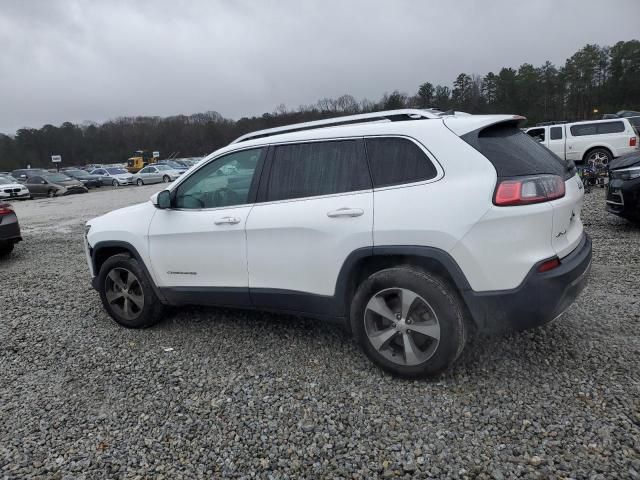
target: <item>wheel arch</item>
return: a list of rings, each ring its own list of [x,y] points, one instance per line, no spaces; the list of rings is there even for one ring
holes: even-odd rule
[[[351,300],[359,284],[370,275],[383,269],[400,266],[415,266],[439,276],[458,292],[464,304],[468,307],[464,293],[471,288],[463,272],[455,260],[446,252],[438,248],[421,246],[379,246],[359,249],[351,253],[345,261],[340,271],[336,285],[335,299],[341,303],[340,307],[345,313],[348,325],[348,315]]]
[[[123,241],[117,241],[104,241],[98,242],[91,248],[90,252],[93,269],[97,278],[101,268],[105,261],[112,256],[124,253],[128,254],[138,262],[148,278],[155,293],[162,302],[166,304],[166,300],[155,283],[152,276],[140,254],[137,250],[131,243]]]
[[[615,159],[612,148],[610,146],[602,144],[598,144],[596,145],[592,145],[587,148],[584,153],[582,157],[582,161],[586,163],[588,155],[594,150],[599,149],[606,150],[610,155],[612,160],[614,157]]]

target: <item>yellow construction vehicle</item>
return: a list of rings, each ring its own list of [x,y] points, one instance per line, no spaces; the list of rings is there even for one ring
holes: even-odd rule
[[[127,160],[127,169],[129,173],[136,173],[140,170],[145,166],[156,162],[158,158],[155,158],[151,152],[143,150],[137,150],[134,155]]]

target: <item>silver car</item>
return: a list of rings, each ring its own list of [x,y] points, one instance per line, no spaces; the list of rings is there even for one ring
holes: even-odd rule
[[[90,174],[99,176],[102,185],[111,185],[115,187],[125,185],[129,185],[134,183],[133,175],[121,168],[99,168],[90,172]]]
[[[148,165],[135,174],[133,175],[135,183],[140,186],[142,185],[162,182],[167,183],[175,180],[183,173],[164,165]]]

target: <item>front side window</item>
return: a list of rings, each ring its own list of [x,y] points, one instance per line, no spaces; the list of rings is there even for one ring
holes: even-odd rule
[[[559,140],[563,138],[562,127],[551,127],[550,130],[550,139],[553,140]]]
[[[245,204],[249,203],[249,193],[257,165],[263,149],[257,148],[228,154],[215,160],[197,171],[181,183],[177,188],[175,199],[175,207],[185,209],[196,209],[226,207]]]
[[[390,137],[382,138],[366,138],[366,144],[367,154],[373,182],[375,187],[381,187],[423,181],[436,177],[437,171],[434,165],[424,152],[413,142],[405,138]]]
[[[545,138],[545,129],[543,128],[537,128],[535,129],[531,129],[526,132],[528,135],[540,142],[544,142]]]
[[[301,198],[357,191],[371,188],[371,183],[366,163],[357,140],[339,140],[283,145],[275,146],[274,150],[271,169],[267,186],[267,200],[272,201]]]
[[[142,169],[139,172],[139,174],[145,174],[150,173],[150,169],[146,167]]]

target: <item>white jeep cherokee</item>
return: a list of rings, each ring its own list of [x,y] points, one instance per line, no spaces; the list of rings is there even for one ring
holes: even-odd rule
[[[585,285],[591,262],[591,244],[579,219],[584,190],[572,163],[563,162],[517,127],[524,118],[510,115],[475,116],[420,110],[397,110],[307,123],[256,132],[242,137],[214,153],[148,202],[115,211],[88,221],[85,245],[94,285],[107,311],[119,323],[128,327],[148,327],[160,319],[163,305],[216,305],[278,311],[318,317],[343,319],[370,359],[389,372],[410,377],[436,374],[454,363],[472,332],[531,328],[557,318],[576,298]]]

